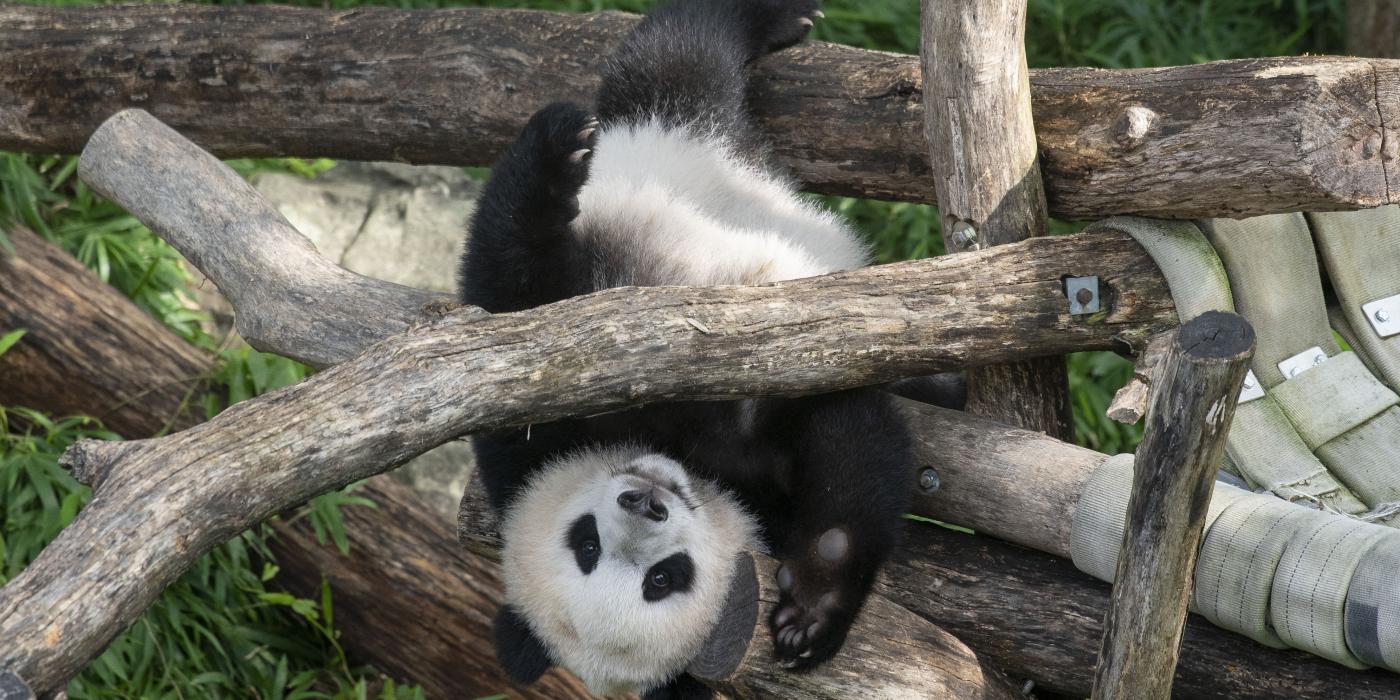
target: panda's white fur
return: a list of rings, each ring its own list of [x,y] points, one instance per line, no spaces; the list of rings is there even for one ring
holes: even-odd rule
[[[622,286],[757,284],[812,276],[864,266],[869,261],[866,245],[837,217],[800,197],[791,181],[744,160],[721,134],[707,134],[695,126],[678,128],[654,119],[638,124],[623,124],[603,129],[597,136],[588,181],[579,194],[580,213],[573,225],[574,236],[607,238],[588,247],[619,251],[632,259],[605,269],[602,274],[613,277],[594,281],[597,288]]]
[[[696,654],[722,611],[739,552],[759,546],[757,523],[728,493],[706,480],[693,477],[680,464],[637,447],[615,447],[588,449],[557,459],[540,470],[505,513],[502,529],[506,598],[529,622],[533,633],[547,645],[555,661],[574,672],[596,693],[610,695],[658,687],[673,678]],[[651,565],[679,551],[690,555],[696,574],[689,590],[652,603],[643,600],[643,582]],[[587,514],[595,516],[602,553],[595,570],[584,575],[567,545],[565,535],[570,523]],[[664,522],[654,522],[619,509],[618,497],[640,479],[659,485],[671,514]]]

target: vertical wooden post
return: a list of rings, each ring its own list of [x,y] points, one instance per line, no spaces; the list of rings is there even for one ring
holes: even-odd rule
[[[1170,695],[1198,551],[1215,473],[1220,463],[1241,387],[1255,346],[1254,330],[1241,316],[1209,311],[1181,327],[1158,373],[1144,438],[1137,452],[1129,510],[1093,688],[1093,700],[1167,700]]]
[[[1400,0],[1349,0],[1347,4],[1347,52],[1356,56],[1375,58],[1400,58]]]
[[[1031,110],[1029,81],[1024,46],[1026,0],[922,0],[923,105],[945,244],[949,253],[1009,243],[1045,234],[1047,213]],[[1064,439],[1070,436],[1068,393],[1063,357],[1050,357],[1015,364],[978,368],[969,372],[968,411]]]

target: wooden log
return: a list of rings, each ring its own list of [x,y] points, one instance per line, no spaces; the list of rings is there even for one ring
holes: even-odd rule
[[[1347,52],[1356,56],[1393,59],[1400,58],[1400,0],[1348,0],[1346,9],[1347,15]]]
[[[925,88],[925,123],[946,249],[956,251],[1013,243],[1046,234],[1046,199],[1039,166],[1024,42],[1026,0],[985,0],[951,3],[940,0],[922,0],[922,71]],[[1066,369],[1062,358],[1046,357],[1013,364],[980,367],[968,371],[968,411],[1065,439],[1072,435]]]
[[[294,503],[384,471],[462,434],[613,410],[652,401],[800,394],[876,383],[976,362],[1005,360],[1017,352],[1059,353],[1071,348],[1112,347],[1175,321],[1162,278],[1140,247],[1123,235],[1038,239],[975,254],[859,270],[840,275],[755,288],[620,288],[517,314],[485,315],[474,309],[460,310],[382,341],[362,354],[296,385],[233,407],[210,422],[158,440],[118,443],[79,442],[62,460],[99,495],[33,563],[0,591],[0,667],[11,667],[37,688],[55,688],[95,654],[198,556],[233,534]],[[266,349],[304,359],[329,360],[318,333],[342,355],[393,327],[393,318],[356,320],[379,308],[398,308],[405,316],[421,310],[389,286],[351,286],[385,298],[357,299],[361,316],[345,315],[343,328],[322,323],[318,307],[333,271],[308,246],[275,241],[295,235],[287,226],[242,227],[238,245],[214,255],[221,228],[259,217],[260,200],[195,185],[220,182],[220,165],[150,117],[131,112],[112,120],[112,134],[97,134],[79,169],[95,188],[143,215],[157,233],[184,227],[192,260],[225,264],[230,274],[213,279],[236,304],[279,284],[304,305],[298,317],[261,316],[261,305],[237,309]],[[1113,311],[1092,323],[1067,317],[1059,280],[1072,259],[1112,280],[1119,290]],[[254,251],[266,242],[282,254],[273,261]],[[180,487],[198,473],[200,489]],[[100,555],[93,556],[92,542],[105,543]]]
[[[93,293],[94,286],[108,289],[70,255],[27,230],[18,227],[6,231],[15,253],[0,253],[0,330],[25,329],[27,334],[0,358],[0,404],[39,407],[60,415],[92,415],[120,434],[143,437],[192,425],[203,419],[202,397],[213,359],[177,337],[119,293]]]
[[[975,536],[921,523],[907,525],[904,544],[884,576],[881,592],[894,602],[939,625],[968,644],[993,665],[1015,678],[1034,678],[1036,688],[1074,698],[1089,697],[1101,635],[1103,612],[1109,604],[1110,586],[1076,570],[1069,561],[980,535]],[[1194,613],[1187,622],[1174,684],[1175,697],[1197,700],[1275,700],[1282,698],[1388,700],[1400,697],[1400,675],[1377,669],[1361,673],[1298,650],[1269,648],[1215,626]],[[976,425],[989,424],[982,419],[968,418]]]
[[[490,625],[500,601],[500,583],[492,564],[450,545],[452,534],[409,490],[386,477],[370,480],[356,493],[375,502],[379,509],[349,508],[343,511],[351,555],[342,557],[334,546],[318,544],[307,520],[274,519],[271,546],[280,563],[279,583],[304,596],[316,596],[323,575],[331,581],[342,644],[353,654],[394,677],[418,683],[430,697],[487,696],[510,686],[506,675],[499,669],[490,645]],[[192,347],[66,254],[25,229],[8,230],[16,255],[0,255],[0,328],[29,328],[23,341],[0,359],[0,403],[25,406],[62,414],[101,414],[105,426],[128,438],[141,438],[193,424],[204,415],[184,410],[187,405],[201,406],[206,384],[188,384],[191,373],[202,376],[214,359]],[[590,698],[576,679],[553,672],[530,689],[515,691],[524,698]],[[109,397],[123,397],[121,409],[105,411]]]
[[[933,623],[885,599],[878,583],[853,625],[841,653],[816,668],[797,673],[783,671],[773,661],[773,646],[768,621],[781,596],[775,580],[779,563],[762,553],[747,553],[731,586],[725,612],[706,642],[700,656],[687,671],[729,698],[955,698],[1011,700],[1022,696],[1001,673],[985,666],[971,649]],[[484,496],[485,488],[476,475],[464,493],[458,517],[458,538],[473,554],[499,560],[500,537],[495,513]]]
[[[1137,423],[1146,416],[1156,373],[1175,339],[1175,329],[1155,337],[1148,342],[1145,348],[1136,358],[1133,376],[1128,383],[1117,391],[1106,412],[1107,417],[1118,422],[1131,425]]]
[[[1138,449],[1128,513],[1093,691],[1094,700],[1169,699],[1200,544],[1215,475],[1222,458],[1234,411],[1255,345],[1254,331],[1247,321],[1233,313],[1210,311],[1183,325],[1162,365],[1160,382],[1150,406],[1144,438]]]
[[[618,13],[583,15],[484,9],[413,11],[367,8],[337,12],[297,8],[163,6],[0,9],[0,149],[76,153],[103,119],[127,107],[145,107],[221,156],[308,156],[486,165],[510,142],[532,112],[553,98],[590,102],[602,62],[636,20]],[[1030,72],[1032,98],[1051,215],[1071,221],[1127,213],[1179,219],[1364,208],[1400,201],[1387,182],[1397,181],[1396,91],[1400,65],[1396,61],[1304,57],[1219,62],[1193,66],[1127,71],[1055,69]],[[814,43],[760,61],[751,101],[780,158],[812,191],[918,202],[936,201],[921,110],[922,82],[916,58]]]

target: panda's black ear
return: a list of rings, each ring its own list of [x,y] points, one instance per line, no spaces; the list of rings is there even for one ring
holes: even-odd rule
[[[543,644],[534,634],[526,622],[511,605],[501,606],[494,623],[494,633],[497,658],[511,680],[522,685],[530,685],[552,667],[553,662]]]

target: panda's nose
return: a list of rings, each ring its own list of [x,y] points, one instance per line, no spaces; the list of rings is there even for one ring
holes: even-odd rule
[[[668,516],[667,508],[659,499],[653,490],[628,490],[619,495],[617,501],[620,507],[626,511],[647,518],[656,522],[664,522]]]

